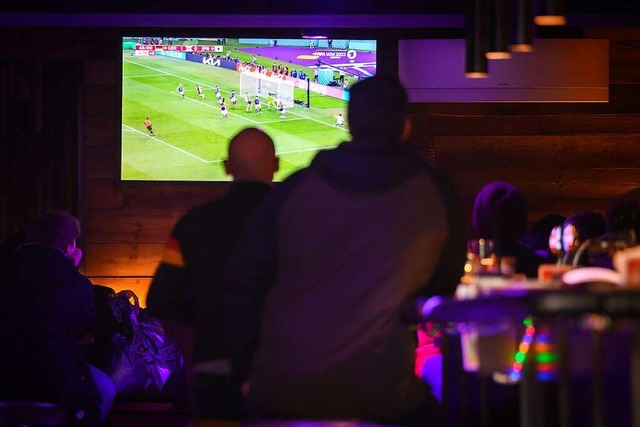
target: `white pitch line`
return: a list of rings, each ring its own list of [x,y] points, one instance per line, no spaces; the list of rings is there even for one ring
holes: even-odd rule
[[[124,59],[124,62],[128,62],[142,67],[150,69],[157,72],[176,77],[176,78],[195,83],[207,88],[213,89],[214,87],[199,82],[185,77],[159,69],[146,65],[141,64],[130,60]],[[309,120],[314,121],[333,128],[336,129],[334,125],[317,119],[306,116],[303,114],[297,113],[289,110],[288,113],[299,116]],[[231,93],[228,91],[224,90],[220,90],[226,93]],[[345,128],[341,128],[343,131],[349,131]]]
[[[260,122],[261,124],[278,123],[293,121],[302,120],[306,120],[303,118],[296,118],[286,119],[287,118],[280,120],[273,120]]]
[[[313,151],[317,151],[331,149],[332,149],[338,146],[331,146],[329,147],[320,147],[304,149],[285,151],[277,152],[276,155],[295,153]]]
[[[149,77],[162,76],[166,75],[163,73],[158,73],[154,74],[138,75],[124,76],[124,78],[138,78]]]
[[[183,153],[187,155],[197,159],[205,163],[211,163],[217,161],[209,161],[201,158],[191,153],[173,145],[163,141],[154,136],[153,137],[142,132],[134,128],[127,125],[123,124],[123,127],[135,132],[153,139],[155,141],[165,145]]]

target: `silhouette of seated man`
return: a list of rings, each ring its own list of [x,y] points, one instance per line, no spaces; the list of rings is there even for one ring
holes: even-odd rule
[[[515,268],[517,273],[522,273],[529,277],[537,277],[538,266],[544,261],[543,257],[536,255],[535,251],[522,244],[520,240],[525,234],[527,227],[527,205],[523,194],[513,185],[507,182],[495,181],[487,184],[478,192],[474,201],[473,212],[473,229],[475,237],[494,241],[496,256],[501,257],[514,257],[516,264]]]
[[[75,425],[97,426],[105,419],[115,394],[115,386],[108,376],[83,360],[80,348],[82,337],[93,330],[95,323],[94,294],[91,282],[76,270],[83,253],[76,246],[76,240],[80,234],[80,225],[77,219],[67,213],[55,211],[46,213],[25,230],[25,240],[7,252],[0,262],[0,281],[4,296],[0,300],[0,335],[6,345],[0,353],[0,366],[4,367],[0,375],[0,400],[16,401],[21,400],[44,401],[58,404],[68,412]]]

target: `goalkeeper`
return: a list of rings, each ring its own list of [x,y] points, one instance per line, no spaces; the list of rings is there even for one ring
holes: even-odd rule
[[[272,106],[275,108],[277,108],[277,106],[273,95],[274,95],[273,93],[269,92],[266,100],[267,104],[267,109],[271,109],[271,105]]]

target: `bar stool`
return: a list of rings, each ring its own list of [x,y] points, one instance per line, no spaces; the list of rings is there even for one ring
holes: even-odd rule
[[[17,427],[64,426],[70,421],[65,410],[55,404],[43,402],[17,401],[5,401],[0,403],[0,427]]]

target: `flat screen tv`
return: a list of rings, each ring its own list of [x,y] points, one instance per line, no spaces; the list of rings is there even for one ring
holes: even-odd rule
[[[121,181],[226,181],[231,178],[224,173],[223,161],[226,157],[229,139],[245,127],[259,127],[273,138],[280,161],[280,170],[275,178],[281,181],[297,170],[308,165],[318,151],[334,147],[349,138],[346,110],[351,84],[376,74],[376,40],[285,39],[269,38],[205,38],[132,36],[122,38],[122,90]]]

